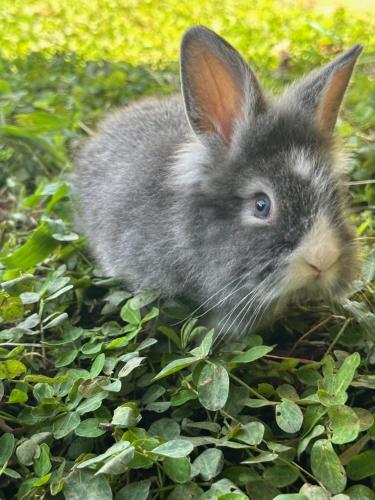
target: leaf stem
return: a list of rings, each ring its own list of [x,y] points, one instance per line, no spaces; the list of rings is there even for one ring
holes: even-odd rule
[[[351,320],[351,318],[347,318],[346,320],[337,334],[331,343],[326,352],[325,355],[326,356],[330,353],[342,335],[346,329],[348,325]]]
[[[246,388],[247,390],[259,399],[266,400],[264,401],[268,401],[267,399],[251,387],[236,376],[234,374],[230,373],[230,378],[235,381],[239,384]]]

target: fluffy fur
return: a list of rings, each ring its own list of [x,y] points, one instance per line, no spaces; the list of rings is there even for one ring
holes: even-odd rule
[[[345,219],[342,182],[334,167],[335,157],[331,132],[360,47],[356,46],[326,66],[298,82],[275,102],[265,97],[255,76],[236,51],[228,43],[206,28],[193,26],[184,36],[181,49],[181,73],[183,96],[144,100],[110,115],[101,125],[97,134],[85,144],[77,161],[78,179],[82,220],[92,251],[106,274],[123,279],[137,290],[159,289],[167,296],[186,295],[199,301],[206,309],[215,311],[218,337],[232,331],[239,335],[254,327],[263,315],[278,304],[285,304],[292,295],[310,291],[336,296],[348,288],[356,268],[356,255],[353,235]],[[270,217],[263,220],[254,215],[254,197],[259,193],[266,193],[272,204]]]

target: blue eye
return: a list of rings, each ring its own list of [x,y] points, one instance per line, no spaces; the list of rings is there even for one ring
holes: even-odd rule
[[[262,218],[266,218],[269,216],[271,208],[271,202],[269,198],[266,194],[262,193],[259,194],[255,196],[254,205],[254,213],[256,217]]]

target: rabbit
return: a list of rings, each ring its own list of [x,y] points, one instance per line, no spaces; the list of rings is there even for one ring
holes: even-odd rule
[[[265,93],[254,73],[241,56],[229,43],[206,27],[193,25],[182,37],[180,60],[182,95],[159,98],[146,98],[110,114],[101,124],[97,133],[85,143],[77,159],[77,181],[81,210],[80,217],[92,251],[105,274],[129,282],[134,291],[158,290],[166,297],[186,297],[196,300],[205,312],[213,311],[217,338],[242,335],[255,329],[264,318],[269,319],[296,297],[338,299],[347,293],[358,269],[358,255],[355,237],[346,216],[346,194],[341,156],[334,142],[334,127],[353,68],[363,47],[356,45],[329,63],[297,81],[276,98]]]

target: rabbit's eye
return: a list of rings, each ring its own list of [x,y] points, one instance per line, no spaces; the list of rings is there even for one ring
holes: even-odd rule
[[[256,195],[254,200],[255,206],[255,216],[261,218],[265,218],[269,216],[271,207],[271,203],[270,199],[266,194],[262,193],[259,193],[261,194]]]

